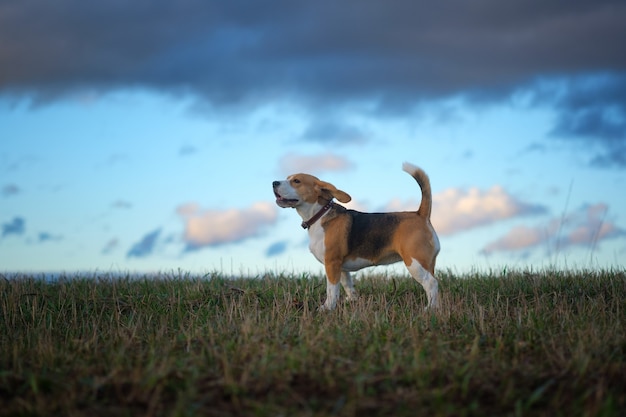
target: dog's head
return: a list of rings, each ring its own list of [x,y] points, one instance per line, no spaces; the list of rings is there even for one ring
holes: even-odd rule
[[[338,189],[332,184],[320,180],[315,176],[300,173],[288,176],[286,180],[273,182],[273,190],[276,197],[276,204],[281,207],[285,208],[289,207],[296,208],[304,204],[325,204],[334,198],[343,203],[349,202],[352,198],[347,193]]]

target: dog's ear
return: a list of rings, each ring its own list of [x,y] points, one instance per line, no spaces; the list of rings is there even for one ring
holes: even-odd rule
[[[316,189],[317,187],[320,194],[327,194],[327,198],[332,197],[343,203],[347,203],[351,201],[351,196],[345,192],[336,188],[335,186],[327,182],[317,180],[319,181],[316,184]]]

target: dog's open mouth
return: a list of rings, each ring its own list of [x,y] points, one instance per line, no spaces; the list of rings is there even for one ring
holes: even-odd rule
[[[274,191],[274,192],[276,199],[276,204],[282,207],[291,207],[298,203],[299,200],[295,199],[287,199],[281,196],[278,192]]]

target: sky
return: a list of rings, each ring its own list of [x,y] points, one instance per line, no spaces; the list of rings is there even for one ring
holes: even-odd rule
[[[298,171],[313,174],[353,196],[347,207],[362,211],[416,210],[422,197],[418,186],[401,168],[405,160],[421,167],[430,175],[433,194],[432,221],[442,244],[436,268],[456,272],[514,269],[577,268],[626,268],[626,23],[625,1],[465,0],[326,1],[126,1],[86,2],[81,0],[25,1],[0,0],[0,272],[220,273],[255,276],[267,273],[322,273],[322,267],[308,251],[308,237],[295,210],[277,207],[270,184]]]

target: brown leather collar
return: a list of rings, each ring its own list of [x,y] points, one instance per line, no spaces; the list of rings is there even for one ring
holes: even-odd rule
[[[307,221],[302,221],[301,225],[303,229],[308,229],[327,212],[332,206],[332,199],[323,207],[311,218]]]

